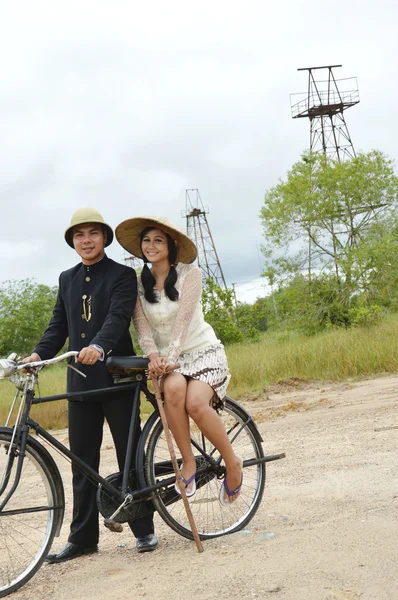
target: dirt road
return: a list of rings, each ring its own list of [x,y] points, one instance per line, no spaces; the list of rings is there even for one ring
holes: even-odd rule
[[[293,381],[273,388],[247,406],[258,422],[267,454],[286,451],[287,459],[269,464],[264,499],[256,516],[246,530],[233,535],[205,542],[204,554],[198,554],[193,543],[178,536],[157,519],[156,527],[161,544],[156,552],[140,555],[135,552],[133,536],[126,531],[119,535],[102,530],[99,554],[58,565],[45,565],[31,582],[13,596],[13,600],[118,600],[146,598],[150,600],[180,599],[211,600],[259,599],[290,600],[398,600],[398,376],[388,376],[375,379],[341,384],[303,384]],[[114,458],[109,436],[105,437],[102,470],[106,474],[114,471]],[[54,548],[58,549],[67,538],[71,506],[69,502],[62,536],[55,541]],[[69,466],[59,459],[67,484],[67,493],[70,500]],[[66,431],[57,433],[61,440],[67,437]]]

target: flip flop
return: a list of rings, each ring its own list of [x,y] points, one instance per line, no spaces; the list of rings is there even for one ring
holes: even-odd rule
[[[193,496],[196,492],[196,471],[189,479],[185,479],[185,478],[181,473],[181,478],[186,488],[193,482],[193,484],[190,491],[188,493],[186,489],[186,494],[188,498]],[[177,483],[176,481],[174,488],[178,495],[181,495],[181,492]],[[181,471],[183,467],[183,464],[181,464]]]
[[[225,501],[224,496],[224,490],[227,494],[228,498],[229,498],[238,493],[242,489],[243,479],[243,473],[242,471],[241,481],[240,485],[234,490],[229,490],[228,485],[226,481],[226,475],[222,485],[220,489],[219,498],[220,503],[224,506],[229,507],[239,498],[239,496],[232,501]],[[239,458],[241,465],[241,469],[243,466],[243,461],[242,457],[238,456],[236,457]]]

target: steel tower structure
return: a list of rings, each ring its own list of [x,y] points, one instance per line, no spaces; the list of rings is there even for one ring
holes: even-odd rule
[[[198,189],[186,189],[186,209],[184,215],[187,221],[187,235],[193,240],[197,247],[198,251],[197,263],[202,273],[202,277],[204,284],[207,278],[213,280],[217,285],[226,289],[227,287],[214,242],[206,216],[209,212],[208,208],[204,208]]]
[[[307,92],[296,94],[291,94],[291,104],[292,118],[308,118],[310,122],[310,152],[322,152],[341,162],[356,156],[353,144],[346,123],[344,114],[345,110],[359,103],[359,95],[356,77],[336,80],[332,70],[343,65],[330,65],[321,67],[301,68],[297,71],[308,71],[308,85]],[[316,81],[314,71],[327,70],[327,77]]]
[[[135,271],[139,271],[142,269],[143,263],[142,259],[137,257],[134,255],[129,254],[125,251],[123,257],[123,262],[128,266],[132,267]]]

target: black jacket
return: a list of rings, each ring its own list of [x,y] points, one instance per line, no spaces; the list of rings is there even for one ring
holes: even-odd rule
[[[134,354],[129,327],[137,296],[137,279],[134,269],[120,264],[105,256],[102,260],[90,267],[81,263],[70,269],[61,273],[59,280],[59,290],[51,321],[42,338],[34,350],[43,360],[54,357],[62,348],[69,337],[69,350],[79,350],[94,343],[101,346],[105,353],[105,359],[110,354],[125,356]],[[75,363],[73,358],[70,362],[88,376],[84,378],[68,368],[67,385],[68,391],[80,391],[111,386],[113,382],[111,375],[106,371],[105,361],[99,361],[92,366]],[[84,319],[83,302],[84,295],[91,300],[91,320]],[[88,315],[88,305],[86,299],[86,315]]]

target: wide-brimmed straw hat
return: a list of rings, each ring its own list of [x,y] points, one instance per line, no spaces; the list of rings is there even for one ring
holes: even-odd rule
[[[107,233],[107,239],[105,245],[105,247],[109,246],[112,242],[114,236],[112,228],[105,222],[100,212],[94,208],[85,207],[77,210],[72,216],[70,226],[65,230],[64,237],[69,246],[74,248],[73,241],[73,229],[75,226],[90,223],[96,223],[101,224]]]
[[[159,217],[146,216],[127,219],[118,225],[115,230],[116,237],[121,246],[130,253],[140,258],[143,258],[140,235],[143,230],[149,227],[160,229],[171,236],[177,243],[177,262],[181,262],[186,264],[194,262],[198,253],[195,245],[191,239],[180,229],[168,219],[164,217]]]

